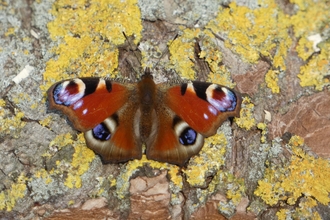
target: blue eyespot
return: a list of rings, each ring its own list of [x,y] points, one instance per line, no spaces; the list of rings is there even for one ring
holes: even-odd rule
[[[197,136],[197,132],[191,128],[189,127],[188,127],[184,129],[179,138],[179,142],[183,145],[191,145],[195,143]]]
[[[61,105],[69,106],[75,103],[82,98],[83,98],[84,94],[84,92],[83,91],[79,91],[79,84],[76,83],[77,79],[76,81],[72,80],[73,81],[65,81],[56,85],[53,91],[53,98],[55,103]]]
[[[96,127],[95,126],[92,130],[93,137],[96,139],[103,141],[109,140],[111,136],[111,134],[109,130],[105,125],[104,123],[100,123],[102,124],[98,124]]]

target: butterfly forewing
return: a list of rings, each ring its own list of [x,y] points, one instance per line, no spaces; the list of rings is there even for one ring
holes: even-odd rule
[[[218,127],[229,117],[239,117],[239,114],[241,102],[241,98],[239,94],[224,86],[205,82],[191,82],[182,84],[183,85],[174,86],[168,89],[166,95],[166,105],[174,111],[179,117],[190,125],[196,131],[206,137],[215,134]]]
[[[118,83],[114,83],[109,80],[107,80],[100,78],[78,78],[76,79],[62,81],[55,84],[48,90],[49,107],[52,109],[57,109],[63,111],[63,113],[67,115],[69,119],[77,130],[84,131],[90,130],[120,109],[128,100],[131,93],[128,87]]]

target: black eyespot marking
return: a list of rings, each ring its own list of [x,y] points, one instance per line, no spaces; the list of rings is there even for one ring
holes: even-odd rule
[[[183,83],[181,86],[181,93],[182,97],[186,92],[187,88],[187,83]]]
[[[115,112],[111,117],[114,122],[115,122],[116,126],[120,125],[119,124],[119,117]]]
[[[109,140],[111,136],[111,134],[109,130],[104,123],[100,123],[102,124],[98,124],[96,127],[95,126],[92,130],[93,137],[96,139],[103,141]]]
[[[110,80],[105,80],[106,84],[106,88],[108,92],[111,92],[112,90],[112,84]]]
[[[179,138],[179,142],[183,145],[193,145],[195,143],[197,136],[197,132],[191,128],[189,127],[188,127],[184,129]]]
[[[97,78],[90,77],[86,78],[82,78],[80,79],[84,82],[85,86],[84,96],[86,96],[95,92],[97,87],[99,83],[99,79]]]
[[[178,123],[182,121],[180,117],[176,116],[175,116],[173,120],[172,127],[174,128]]]
[[[194,81],[193,84],[194,89],[197,96],[202,99],[205,100],[207,100],[207,97],[206,92],[207,88],[212,84],[203,82],[195,81]]]

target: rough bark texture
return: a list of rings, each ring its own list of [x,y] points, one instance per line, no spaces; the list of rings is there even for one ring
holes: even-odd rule
[[[294,152],[291,147],[296,144],[308,155],[315,159],[329,160],[330,152],[330,92],[325,85],[319,91],[312,86],[302,87],[298,76],[303,66],[322,53],[313,51],[304,61],[298,54],[299,39],[294,35],[293,27],[286,27],[292,42],[283,58],[286,67],[274,78],[280,93],[274,93],[266,76],[269,70],[277,70],[272,59],[278,52],[280,42],[265,55],[261,49],[256,62],[248,61],[249,55],[243,56],[236,47],[229,48],[226,42],[230,36],[212,31],[214,38],[208,39],[206,34],[191,38],[192,48],[197,45],[209,54],[218,68],[225,66],[224,75],[229,71],[229,76],[236,84],[235,89],[251,101],[245,101],[241,115],[244,120],[242,125],[235,121],[226,122],[218,132],[225,136],[203,146],[206,150],[183,167],[142,160],[119,164],[103,164],[99,157],[87,151],[76,130],[69,125],[63,115],[48,111],[45,90],[41,87],[46,84],[44,73],[49,60],[56,57],[51,49],[60,44],[51,40],[46,24],[54,18],[49,12],[54,1],[10,0],[0,2],[0,65],[1,69],[0,82],[0,219],[213,219],[276,219],[283,208],[294,216],[311,218],[307,212],[297,211],[301,204],[311,198],[318,204],[307,209],[325,219],[330,215],[329,205],[316,196],[302,193],[293,205],[283,197],[273,204],[255,193],[263,179],[269,177],[266,169],[281,170],[286,174],[291,171],[290,166]],[[169,42],[181,36],[185,30],[193,30],[199,26],[204,31],[205,25],[216,18],[220,5],[209,1],[198,4],[194,1],[141,1],[139,3],[143,28],[141,44],[148,53],[156,56],[150,58],[155,80],[169,80],[177,82],[180,75],[164,64],[175,56],[167,52]],[[140,66],[141,53],[134,54],[135,46],[128,43],[119,47],[119,68],[123,77],[136,80]],[[296,14],[296,6],[277,0],[278,10],[289,16]],[[195,66],[195,79],[208,79],[209,75],[203,66]],[[17,84],[11,81],[23,68],[30,75]],[[305,144],[292,143],[291,137],[296,135],[303,137]],[[258,1],[250,1],[248,7],[258,9]],[[325,197],[329,196],[327,186],[321,185]],[[246,10],[245,1],[237,3],[243,8],[236,10]],[[328,39],[330,31],[323,30],[324,39]],[[192,53],[188,60],[200,59]],[[73,4],[59,7],[76,9]],[[222,8],[234,7],[223,2]],[[330,172],[330,167],[327,161],[325,172]],[[221,60],[214,51],[221,51]],[[230,83],[230,79],[223,77],[225,83]],[[246,11],[241,17],[250,17]],[[263,129],[259,123],[267,124]],[[214,45],[212,51],[207,45]],[[34,67],[31,72],[27,65]],[[240,41],[231,45],[240,45]],[[278,192],[269,190],[269,194]],[[122,13],[118,16],[128,16]]]

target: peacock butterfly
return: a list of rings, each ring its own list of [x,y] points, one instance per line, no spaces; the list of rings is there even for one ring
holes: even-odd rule
[[[148,68],[139,82],[123,84],[102,78],[76,78],[55,83],[48,91],[49,108],[61,110],[67,116],[77,130],[84,132],[86,143],[88,147],[100,155],[105,162],[120,162],[142,158],[142,144],[146,145],[146,155],[148,159],[171,163],[182,166],[192,156],[198,153],[203,146],[204,138],[215,134],[218,127],[229,117],[239,117],[241,98],[239,94],[228,88],[217,84],[196,81],[174,85],[164,83],[156,85]]]

